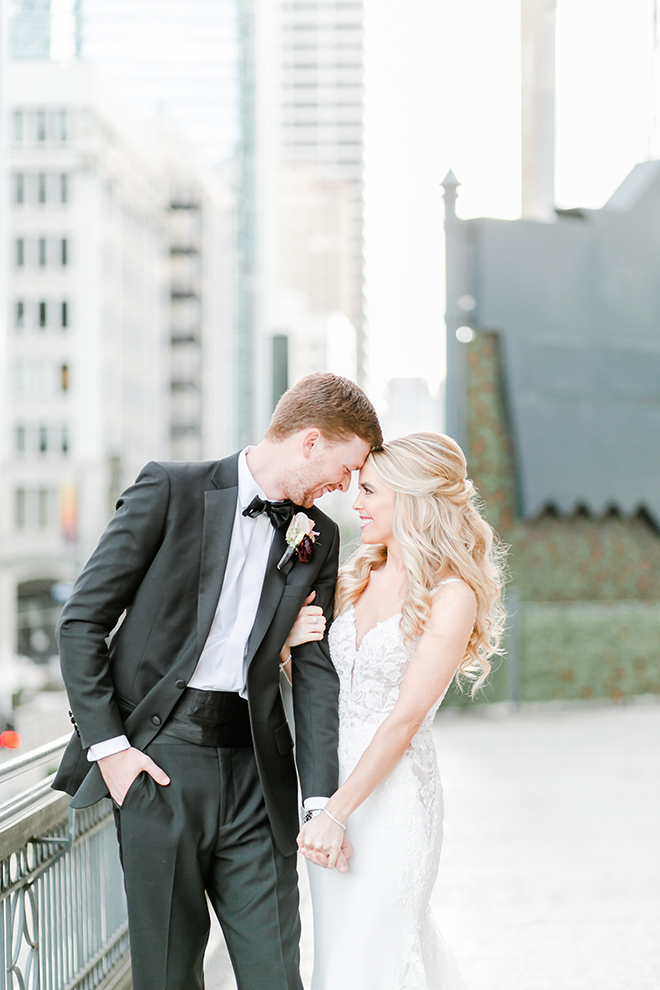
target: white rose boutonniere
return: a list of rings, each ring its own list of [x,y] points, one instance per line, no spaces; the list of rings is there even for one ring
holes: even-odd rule
[[[315,541],[320,534],[314,531],[314,523],[304,512],[298,512],[292,518],[287,529],[285,537],[287,548],[277,565],[278,570],[282,568],[291,558],[296,551],[299,560],[304,563],[310,562]]]

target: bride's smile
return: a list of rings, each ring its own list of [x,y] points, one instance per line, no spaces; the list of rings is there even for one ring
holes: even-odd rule
[[[394,491],[384,485],[378,478],[372,467],[367,462],[360,472],[358,494],[352,507],[359,515],[362,534],[362,542],[366,544],[388,544],[393,538],[393,526],[396,502],[396,497]]]

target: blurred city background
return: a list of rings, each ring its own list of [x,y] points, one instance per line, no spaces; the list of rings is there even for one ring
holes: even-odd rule
[[[660,696],[660,36],[659,0],[392,0],[0,0],[0,763],[52,740],[70,728],[54,639],[58,612],[113,511],[115,500],[149,459],[216,459],[260,438],[281,393],[307,372],[332,370],[362,383],[379,409],[386,439],[419,429],[444,430],[461,442],[493,527],[511,548],[507,653],[476,703],[455,690],[446,700],[450,721],[467,709],[488,719],[539,711],[635,708]],[[345,548],[357,535],[348,497],[326,496],[327,509],[340,523]],[[660,969],[648,981],[599,985],[657,987]],[[456,720],[448,738],[463,738]]]

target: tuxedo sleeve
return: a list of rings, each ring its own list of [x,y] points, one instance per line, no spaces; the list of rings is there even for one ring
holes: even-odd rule
[[[143,469],[135,483],[123,493],[117,503],[117,511],[79,577],[62,611],[58,627],[58,639],[63,677],[84,748],[124,734],[125,730],[116,702],[110,667],[108,638],[132,600],[161,543],[169,501],[169,478],[162,465],[152,462]]]
[[[338,787],[338,705],[339,683],[337,674],[331,660],[326,636],[323,640],[303,644],[292,649],[292,682],[296,737],[296,757],[303,799],[317,795],[331,796]],[[331,547],[312,589],[317,592],[313,603],[322,607],[329,627],[332,621],[339,552],[339,532],[335,526]]]

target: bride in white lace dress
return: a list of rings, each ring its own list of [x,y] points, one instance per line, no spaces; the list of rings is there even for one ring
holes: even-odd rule
[[[433,923],[428,903],[437,876],[442,838],[442,793],[432,732],[433,718],[454,676],[467,677],[478,688],[491,668],[486,657],[497,651],[503,622],[501,570],[491,528],[480,515],[461,449],[449,437],[425,432],[393,441],[370,455],[360,475],[360,490],[354,506],[361,518],[363,545],[340,571],[335,619],[329,634],[331,655],[340,679],[339,724],[340,786],[322,812],[304,822],[298,845],[308,860],[314,910],[315,960],[312,990],[464,990],[464,981]],[[308,638],[323,634],[312,606],[302,611],[297,632],[307,622]],[[340,852],[355,847],[347,870]]]

